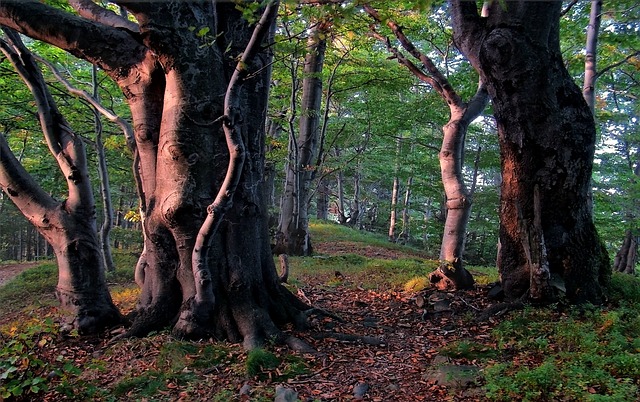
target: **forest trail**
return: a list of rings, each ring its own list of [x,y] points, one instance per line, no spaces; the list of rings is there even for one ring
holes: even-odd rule
[[[41,262],[19,262],[21,263],[0,264],[0,286],[2,286],[18,275],[22,272],[30,268],[37,266]]]

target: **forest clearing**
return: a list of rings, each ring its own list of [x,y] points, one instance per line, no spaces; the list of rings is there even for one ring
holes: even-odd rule
[[[610,304],[603,309],[586,307],[579,309],[557,305],[544,308],[525,307],[506,313],[496,310],[486,319],[478,320],[480,314],[495,303],[486,297],[496,276],[495,269],[472,267],[480,282],[473,290],[452,292],[419,291],[435,262],[424,258],[420,250],[389,244],[384,239],[333,224],[311,223],[320,250],[316,257],[291,257],[290,287],[314,306],[336,316],[315,316],[308,331],[296,334],[316,350],[312,353],[297,353],[273,343],[249,353],[238,345],[208,340],[190,342],[177,340],[164,329],[145,338],[114,339],[121,331],[117,329],[86,338],[60,331],[61,315],[54,297],[56,268],[49,261],[44,269],[31,267],[23,275],[0,290],[3,372],[12,366],[8,358],[19,349],[20,360],[12,363],[16,370],[5,375],[0,385],[5,399],[15,386],[23,394],[7,400],[176,401],[273,401],[278,391],[282,396],[276,401],[507,401],[516,400],[539,401],[631,401],[640,397],[640,295],[637,279],[614,276]],[[109,280],[115,303],[125,312],[133,309],[138,292],[130,269],[119,269]],[[133,256],[118,257],[118,265],[129,265]],[[426,299],[421,309],[416,301],[419,296]],[[12,342],[11,334],[24,334]]]

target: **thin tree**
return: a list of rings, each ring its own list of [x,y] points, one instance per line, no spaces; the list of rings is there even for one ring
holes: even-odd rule
[[[394,34],[403,48],[424,67],[421,68],[403,54],[398,48],[394,47],[389,39],[374,31],[374,36],[383,42],[396,59],[421,81],[430,85],[446,102],[450,111],[449,121],[443,127],[443,139],[439,155],[442,180],[446,198],[446,217],[440,252],[440,264],[438,269],[429,275],[431,282],[440,289],[463,289],[472,287],[474,282],[473,277],[463,266],[464,241],[472,204],[472,194],[466,187],[463,176],[464,144],[469,124],[482,113],[488,102],[488,96],[484,84],[480,81],[475,95],[468,101],[464,101],[451,85],[447,78],[437,67],[430,57],[418,50],[404,33],[402,27],[392,20],[384,21],[378,12],[369,5],[364,5],[365,9],[378,23],[385,24]]]
[[[299,132],[296,136],[292,129],[289,135],[289,158],[286,165],[285,187],[280,206],[280,216],[274,252],[295,255],[310,255],[313,250],[309,233],[309,222],[308,209],[311,193],[311,183],[317,169],[316,162],[320,139],[320,114],[322,99],[322,72],[323,68],[328,36],[331,25],[330,21],[320,21],[314,24],[309,34],[303,68],[302,88],[299,125]]]

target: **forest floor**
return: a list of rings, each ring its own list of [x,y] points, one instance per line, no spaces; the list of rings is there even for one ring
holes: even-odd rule
[[[79,378],[45,394],[42,400],[101,400],[182,401],[226,400],[255,401],[274,400],[277,387],[296,393],[299,401],[432,401],[436,400],[467,401],[484,400],[479,373],[481,369],[473,360],[448,356],[444,351],[448,345],[461,339],[490,340],[489,332],[496,322],[475,323],[474,318],[486,305],[486,288],[481,286],[466,292],[446,293],[430,290],[419,293],[406,291],[401,288],[360,283],[363,278],[347,267],[343,273],[334,269],[294,276],[294,292],[312,305],[332,313],[335,317],[313,317],[310,331],[299,332],[287,330],[310,345],[318,352],[295,357],[284,347],[272,345],[267,348],[280,360],[276,367],[263,367],[259,374],[249,375],[238,364],[246,364],[247,354],[235,345],[223,346],[227,358],[211,367],[189,368],[194,352],[165,333],[142,339],[111,341],[115,332],[92,338],[57,336],[43,359],[68,361],[84,370]],[[348,241],[316,242],[314,250],[319,259],[344,256],[346,265],[356,256],[377,261],[407,259],[420,263],[426,257],[417,251],[393,249]],[[0,284],[36,263],[4,265],[0,268]],[[55,301],[48,304],[45,300],[31,317],[56,317]],[[15,312],[0,319],[2,326],[30,320]],[[173,343],[183,354],[167,351]],[[84,397],[77,391],[83,387],[77,384],[85,384]],[[368,279],[385,271],[367,273]],[[152,390],[147,389],[153,381],[158,382]],[[102,365],[106,369],[85,369]],[[122,298],[116,290],[115,302]],[[424,303],[416,303],[421,296]],[[377,283],[385,283],[383,277]]]
[[[75,401],[278,401],[504,401],[591,400],[590,396],[602,396],[603,400],[639,400],[640,385],[640,316],[634,306],[640,303],[640,288],[633,284],[623,296],[635,303],[618,310],[582,310],[574,313],[555,309],[527,309],[511,314],[480,315],[496,304],[487,297],[495,268],[469,267],[478,281],[473,291],[441,292],[430,288],[417,292],[437,263],[419,250],[361,238],[356,231],[338,232],[342,228],[326,225],[315,228],[314,257],[290,257],[291,270],[288,287],[304,301],[331,314],[311,317],[309,330],[300,332],[288,327],[284,331],[308,343],[317,352],[304,354],[292,352],[285,346],[270,343],[261,350],[244,351],[239,345],[213,341],[189,342],[173,339],[167,329],[140,339],[115,339],[123,331],[122,327],[90,338],[60,332],[62,315],[53,296],[57,269],[53,263],[30,270],[35,265],[0,266],[0,278],[5,279],[24,268],[28,271],[0,289],[0,400],[9,400],[4,393],[22,390],[23,396],[13,400]],[[128,271],[108,277],[114,302],[125,313],[134,308],[139,292]],[[121,253],[130,260],[118,262],[118,266],[134,266],[134,253]]]
[[[23,262],[19,263],[13,263],[0,265],[0,287],[6,283],[27,269],[37,266],[40,263],[36,262]]]

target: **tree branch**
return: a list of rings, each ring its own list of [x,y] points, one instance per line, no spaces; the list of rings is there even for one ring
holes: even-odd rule
[[[139,28],[137,24],[122,17],[110,10],[104,8],[93,2],[93,0],[68,0],[70,5],[77,11],[79,15],[90,20],[100,23],[104,25],[116,28],[123,28],[132,32],[139,32]]]
[[[59,82],[62,83],[69,93],[84,99],[108,120],[118,125],[122,129],[128,144],[135,146],[135,142],[133,129],[128,122],[113,112],[105,107],[93,96],[87,92],[73,86],[60,72],[52,63],[33,53],[34,58],[39,62],[47,66],[51,71]]]
[[[127,71],[131,67],[138,63],[145,57],[147,50],[130,32],[94,22],[44,4],[37,0],[1,0],[0,5],[0,25],[13,29],[32,38],[44,41],[99,66],[113,76]]]
[[[605,73],[609,71],[626,63],[633,58],[638,56],[639,54],[640,56],[640,51],[636,51],[634,52],[623,59],[619,61],[605,67],[596,73],[595,78],[596,79],[598,78]]]
[[[418,50],[406,36],[399,25],[391,20],[387,20],[386,24],[391,30],[400,42],[404,49],[416,59],[420,61],[429,74],[429,76],[415,70],[420,70],[413,63],[409,63],[396,49],[395,52],[387,38],[387,48],[394,53],[400,62],[409,68],[411,72],[423,81],[429,83],[445,100],[450,105],[462,106],[463,102],[461,98],[451,85],[442,72],[438,69],[430,58]],[[364,4],[363,9],[378,23],[383,23],[379,13],[368,4]]]

